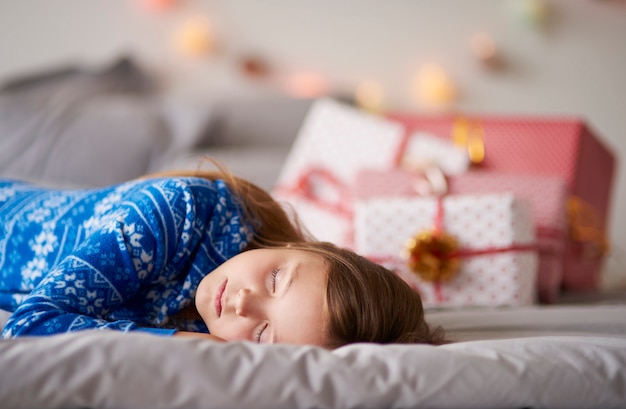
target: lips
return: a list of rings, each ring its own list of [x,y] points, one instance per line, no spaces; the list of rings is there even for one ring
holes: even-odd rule
[[[224,293],[227,283],[228,280],[225,280],[216,290],[214,303],[216,312],[218,317],[220,317],[222,312],[223,306],[223,297]]]

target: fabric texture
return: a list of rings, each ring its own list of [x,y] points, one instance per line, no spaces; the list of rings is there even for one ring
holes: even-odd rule
[[[0,217],[4,222],[0,232],[0,309],[15,311],[3,331],[4,338],[25,335],[44,335],[94,328],[105,328],[126,331],[140,329],[163,333],[173,333],[175,328],[206,332],[207,328],[200,320],[192,322],[176,322],[170,318],[191,304],[198,284],[204,276],[226,260],[242,251],[248,243],[251,229],[240,219],[241,208],[223,181],[211,181],[197,178],[140,179],[107,188],[84,190],[51,190],[20,182],[0,181]]]
[[[623,408],[626,400],[626,343],[624,338],[584,336],[539,337],[456,343],[442,346],[354,344],[331,351],[319,347],[284,345],[260,345],[249,342],[218,343],[199,339],[159,337],[138,333],[123,334],[112,331],[87,331],[79,334],[0,340],[0,401],[4,407],[41,409],[83,407],[136,409],[217,408],[271,408],[275,409],[322,408],[482,408],[486,409],[553,408]]]
[[[160,166],[171,144],[171,131],[155,96],[150,76],[128,59],[121,59],[111,66],[97,72],[75,68],[51,72],[15,80],[0,89],[0,177],[32,181],[56,187],[102,187],[127,181],[150,172]]]

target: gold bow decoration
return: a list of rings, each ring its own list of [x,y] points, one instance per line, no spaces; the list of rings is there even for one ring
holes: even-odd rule
[[[427,282],[446,282],[453,278],[457,273],[460,266],[460,262],[459,258],[455,256],[459,246],[456,238],[437,229],[420,232],[407,240],[404,253],[408,265],[411,271],[418,275],[421,279]]]
[[[592,205],[580,198],[575,196],[569,196],[567,203],[567,207],[569,226],[569,233],[572,240],[586,244],[582,256],[587,259],[600,258],[604,256],[609,252],[610,246],[605,233],[602,228],[602,224],[598,212]]]
[[[479,121],[472,121],[466,118],[460,117],[454,120],[452,132],[452,139],[455,144],[466,148],[470,160],[472,164],[478,164],[482,163],[485,157],[485,146],[484,129],[482,125]]]

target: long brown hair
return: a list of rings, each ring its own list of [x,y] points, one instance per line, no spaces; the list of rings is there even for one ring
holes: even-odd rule
[[[438,345],[448,343],[441,327],[431,328],[424,319],[424,310],[420,295],[410,288],[408,284],[393,272],[351,251],[326,242],[293,243],[290,248],[312,252],[322,256],[328,266],[328,273],[326,293],[326,310],[329,348],[336,348],[343,345],[357,342],[390,343],[422,343]]]
[[[437,345],[447,343],[443,330],[439,327],[431,329],[425,320],[421,297],[393,272],[353,252],[330,243],[314,241],[299,222],[296,214],[290,214],[268,193],[247,180],[234,176],[218,163],[213,163],[218,167],[218,171],[172,171],[153,174],[146,177],[172,177],[179,176],[200,177],[212,180],[220,179],[226,183],[242,204],[245,217],[257,226],[248,249],[259,248],[278,248],[288,246],[293,249],[310,252],[321,256],[326,262],[328,269],[326,293],[326,312],[328,335],[328,348],[334,348],[356,342],[391,343],[424,343]]]

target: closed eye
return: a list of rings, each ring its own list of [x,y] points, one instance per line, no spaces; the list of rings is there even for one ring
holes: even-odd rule
[[[276,268],[272,270],[271,275],[271,279],[272,291],[275,292],[276,290],[276,284],[277,276],[280,270],[277,268]]]
[[[255,339],[257,343],[261,343],[261,338],[264,332],[267,328],[269,325],[268,323],[264,323],[257,332],[255,336]]]

